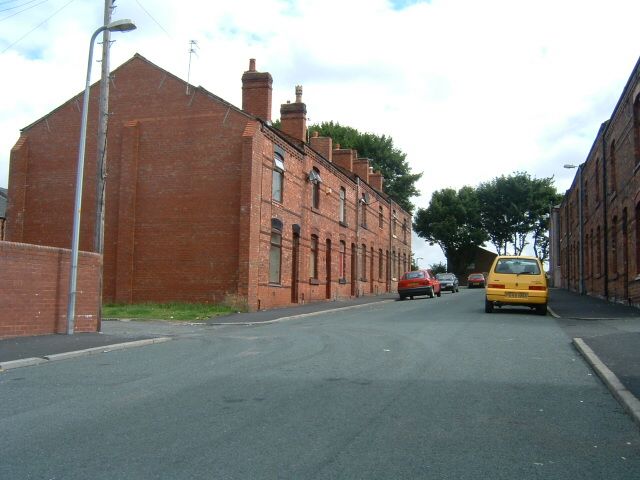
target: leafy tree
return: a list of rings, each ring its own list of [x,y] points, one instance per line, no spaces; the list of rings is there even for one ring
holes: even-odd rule
[[[489,238],[499,254],[507,254],[508,247],[512,247],[513,254],[519,255],[528,244],[532,234],[534,243],[534,253],[544,261],[548,255],[548,217],[549,207],[559,201],[560,196],[553,185],[553,177],[537,179],[524,172],[516,172],[510,175],[497,177],[489,182],[482,183],[477,189],[477,194],[480,204],[482,224]]]
[[[444,263],[440,262],[429,265],[429,269],[435,274],[442,273],[447,273],[447,265]]]
[[[478,201],[475,189],[465,186],[456,192],[454,189],[448,188],[434,192],[429,205],[427,209],[418,209],[415,217],[414,228],[418,236],[433,244],[439,245],[447,258],[451,271],[464,271],[467,265],[473,260],[477,247],[481,247],[488,238],[486,233],[482,226]]]
[[[384,177],[384,190],[389,195],[407,212],[412,213],[415,207],[410,199],[420,194],[415,184],[421,177],[423,173],[411,173],[410,168],[406,159],[406,154],[394,146],[392,137],[384,135],[380,136],[372,133],[362,133],[351,127],[343,126],[336,122],[324,122],[318,125],[313,125],[309,127],[310,134],[316,130],[320,136],[330,136],[334,143],[340,144],[341,148],[349,148],[357,150],[359,157],[370,159],[372,168],[380,171]]]

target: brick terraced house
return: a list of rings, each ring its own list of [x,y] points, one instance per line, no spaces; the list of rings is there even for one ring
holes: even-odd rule
[[[576,175],[561,204],[553,209],[550,236],[551,255],[550,264],[555,285],[612,301],[640,306],[640,59],[636,64],[610,118],[602,124],[583,163],[579,165]]]
[[[219,302],[233,300],[245,303],[249,310],[395,291],[398,277],[411,266],[411,216],[383,192],[383,176],[371,168],[367,159],[358,158],[357,152],[331,144],[333,139],[314,136],[307,140],[306,107],[302,100],[302,87],[296,87],[296,102],[281,105],[281,130],[271,127],[272,75],[256,71],[254,59],[242,77],[242,109],[238,108],[200,87],[187,89],[187,83],[137,54],[112,73],[108,140],[103,293],[105,302],[135,303],[149,301]],[[70,248],[77,153],[80,124],[81,93],[23,130],[11,153],[6,232],[7,241]],[[97,83],[91,89],[80,243],[80,250],[91,251],[95,218],[96,179],[95,150],[99,88]]]

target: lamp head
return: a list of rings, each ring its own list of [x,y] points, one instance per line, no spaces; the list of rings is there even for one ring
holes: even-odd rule
[[[106,26],[108,30],[112,32],[117,31],[124,32],[133,30],[137,28],[135,24],[132,20],[128,19],[122,19],[111,22]]]

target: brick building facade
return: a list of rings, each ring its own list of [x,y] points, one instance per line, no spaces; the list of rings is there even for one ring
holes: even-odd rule
[[[557,286],[618,302],[640,305],[640,59],[634,69],[610,118],[602,124],[585,161],[577,167],[577,173],[560,206],[554,208],[551,225],[551,258],[552,276]]]
[[[411,216],[383,192],[383,176],[371,168],[367,159],[359,158],[356,151],[340,148],[329,138],[317,137],[307,138],[306,107],[302,100],[302,88],[296,87],[296,102],[281,105],[281,130],[271,127],[272,77],[267,73],[256,71],[254,60],[242,77],[242,109],[236,107],[200,87],[186,90],[186,83],[137,54],[112,73],[106,195],[103,293],[105,302],[132,303],[154,301],[220,302],[231,299],[245,303],[251,311],[284,305],[394,291],[400,274],[411,267]],[[20,137],[11,152],[6,234],[7,241],[62,247],[70,246],[81,98],[80,94],[21,131]],[[91,154],[95,150],[98,84],[91,87],[80,241],[80,249],[91,251],[95,217],[96,167]]]

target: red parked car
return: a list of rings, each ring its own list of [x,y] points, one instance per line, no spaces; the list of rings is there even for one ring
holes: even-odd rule
[[[413,299],[414,296],[427,295],[431,298],[437,295],[439,298],[441,295],[441,285],[431,270],[426,269],[407,272],[403,275],[398,283],[398,292],[400,300],[403,300],[407,297]]]
[[[477,287],[480,288],[484,288],[485,286],[485,278],[483,274],[481,273],[473,273],[469,274],[467,282],[468,288],[473,288]]]

